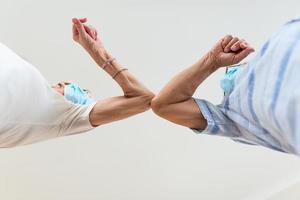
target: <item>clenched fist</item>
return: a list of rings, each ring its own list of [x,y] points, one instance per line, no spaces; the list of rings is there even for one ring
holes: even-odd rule
[[[217,68],[223,67],[236,64],[243,60],[245,58],[255,50],[244,40],[240,39],[237,37],[233,37],[230,35],[228,35],[223,38],[211,49],[209,53],[211,58],[215,64]]]

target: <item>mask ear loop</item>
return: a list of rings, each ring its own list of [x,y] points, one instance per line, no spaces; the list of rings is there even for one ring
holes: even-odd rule
[[[247,63],[249,62],[245,62],[243,63],[237,64],[228,66],[226,67],[225,74],[227,74],[227,73],[229,69],[229,68],[234,67],[239,67],[245,65],[249,64]],[[224,90],[224,97],[226,95]]]
[[[227,65],[225,72],[225,76],[227,74],[228,70],[229,67]],[[225,91],[223,92],[224,96],[226,95]]]
[[[227,66],[229,67],[226,67],[226,71],[227,73],[227,68],[236,67],[240,67],[241,66],[249,64],[247,63],[249,62],[246,62],[238,64]]]

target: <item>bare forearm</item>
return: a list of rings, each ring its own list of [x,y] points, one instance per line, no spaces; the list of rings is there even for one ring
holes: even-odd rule
[[[152,101],[151,104],[152,110],[159,116],[177,124],[192,128],[196,128],[203,129],[207,126],[207,122],[197,104],[192,97],[198,87],[208,76],[221,67],[228,66],[239,62],[252,52],[254,51],[247,43],[231,36],[226,36],[217,42],[215,46],[201,59],[193,65],[177,75],[172,79]]]
[[[202,82],[211,74],[217,69],[212,61],[213,60],[210,56],[210,54],[207,54],[197,62],[174,77],[162,90],[157,96],[159,99],[160,103],[170,104],[182,102],[187,100],[191,98],[195,91]]]
[[[109,74],[119,85],[122,89],[124,94],[123,96],[109,98],[104,100],[98,101],[90,113],[90,122],[95,126],[106,123],[126,118],[139,113],[145,111],[150,108],[150,103],[153,97],[153,93],[145,87],[131,74],[127,71],[122,70],[122,66],[115,60],[112,62],[112,58],[107,52],[104,48],[102,43],[95,29],[85,24],[87,21],[87,19],[82,19],[72,18],[73,24],[73,40],[77,42],[87,51],[97,64]]]
[[[96,126],[105,124],[124,119],[129,117],[146,111],[150,108],[150,104],[149,103],[151,99],[150,98],[145,96],[133,97],[117,96],[119,97],[113,97],[98,101],[94,107],[90,114],[90,121],[92,125]]]
[[[124,96],[129,97],[134,97],[144,95],[153,95],[153,93],[148,89],[140,82],[128,71],[123,71],[117,75],[114,79],[122,89],[124,93]],[[92,57],[99,66],[100,67],[108,60],[114,58],[104,50],[100,50],[102,51],[97,51],[91,55]],[[114,61],[110,63],[105,67],[105,71],[112,77],[123,68],[121,64],[116,60],[114,60]]]
[[[210,56],[210,54],[206,54],[204,57],[190,67],[186,69],[174,77],[151,102],[151,106],[153,111],[159,116],[168,120],[174,123],[185,126],[191,128],[200,128],[202,129],[206,127],[207,123],[194,100],[191,98],[198,86],[212,73],[216,70],[215,64],[211,61],[213,60]]]
[[[102,100],[97,102],[90,114],[90,120],[92,125],[96,126],[127,118],[129,117],[145,111],[149,109],[151,101],[154,96],[152,92],[140,83],[130,72],[126,71],[119,72],[123,67],[115,60],[109,64],[105,67],[105,71],[111,76],[115,78],[114,79],[122,89],[124,94],[123,96],[112,97],[107,99]],[[99,56],[95,56],[97,64],[101,67],[108,60],[112,58],[108,53],[104,58],[102,52]],[[117,76],[114,75],[118,72]]]

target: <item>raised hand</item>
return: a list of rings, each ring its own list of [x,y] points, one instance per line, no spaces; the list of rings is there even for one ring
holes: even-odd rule
[[[217,68],[236,64],[243,60],[245,58],[255,50],[244,40],[240,39],[237,37],[233,37],[230,35],[228,35],[223,38],[211,49],[209,53],[215,64]]]
[[[87,20],[86,18],[76,19],[78,18],[73,18],[72,21],[73,23],[72,28],[73,40],[78,43],[83,47],[91,54],[99,53],[99,51],[105,53],[105,50],[102,42],[100,38],[99,37],[97,30],[91,26],[86,24]]]

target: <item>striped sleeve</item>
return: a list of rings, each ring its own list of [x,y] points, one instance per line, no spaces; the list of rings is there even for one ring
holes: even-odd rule
[[[215,105],[205,100],[196,98],[194,99],[198,106],[202,114],[207,121],[207,127],[204,129],[192,129],[195,133],[199,133],[212,135],[216,135],[228,137],[233,138],[238,137],[240,136],[240,132],[236,125],[235,124],[231,119],[227,117],[222,108],[222,105]]]

